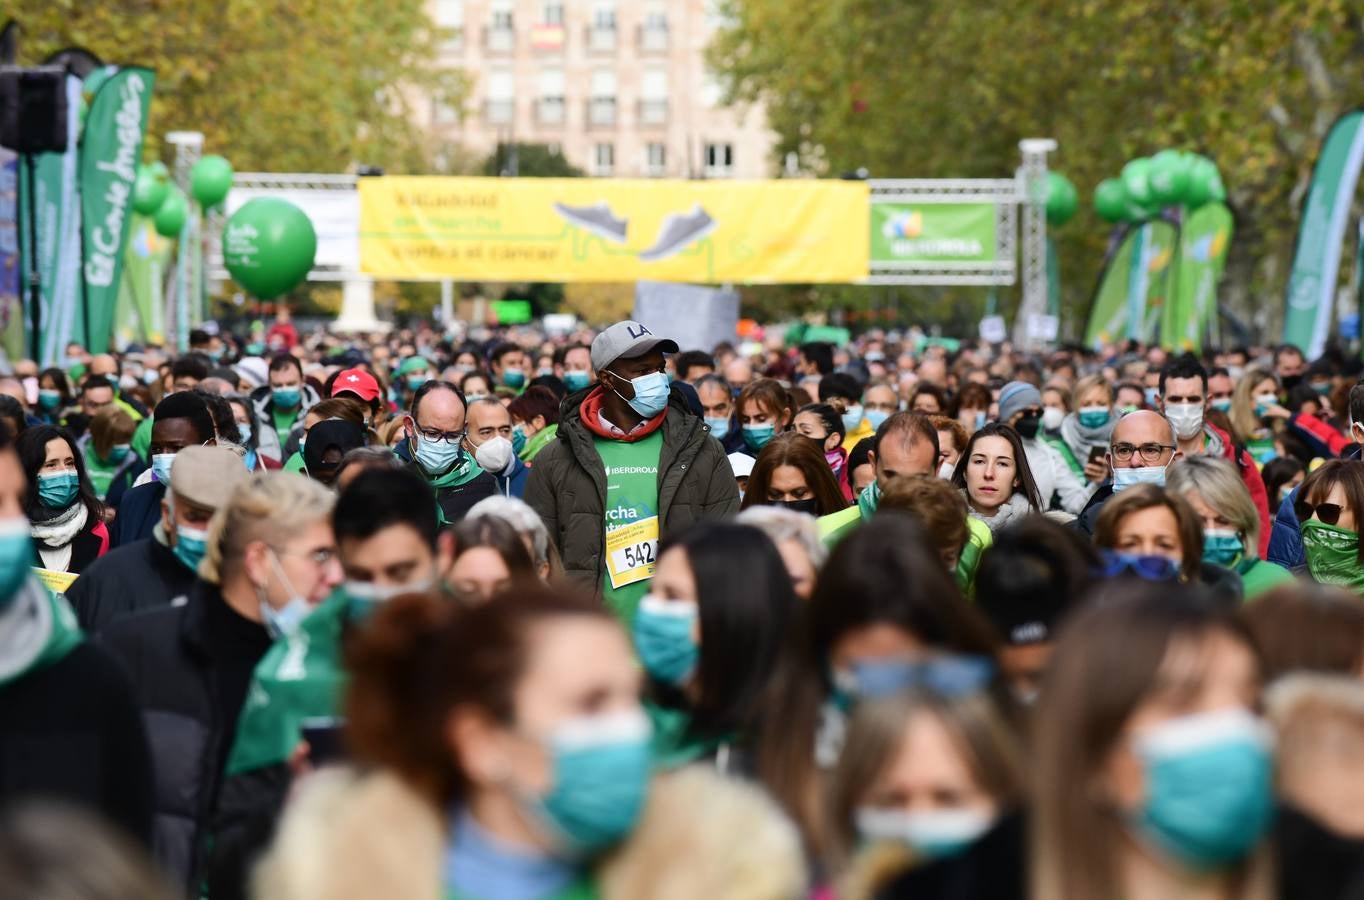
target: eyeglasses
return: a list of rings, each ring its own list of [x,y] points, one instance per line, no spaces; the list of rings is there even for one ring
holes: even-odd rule
[[[1176,449],[1176,445],[1166,445],[1158,443],[1147,443],[1139,445],[1128,443],[1113,444],[1110,449],[1113,459],[1122,462],[1130,461],[1134,453],[1138,453],[1143,461],[1149,463],[1157,463],[1166,450],[1172,451]]]
[[[275,548],[276,555],[282,556],[292,553],[310,561],[318,566],[325,566],[337,557],[337,551],[333,548],[321,548],[309,551],[292,551],[287,548]]]
[[[424,439],[432,443],[443,441],[449,444],[457,444],[463,441],[467,433],[467,429],[459,432],[445,432],[433,429],[426,429],[418,427],[417,432]]]
[[[1315,515],[1318,520],[1328,525],[1337,525],[1344,508],[1339,504],[1331,503],[1311,504],[1303,500],[1297,500],[1294,504],[1294,511],[1300,523],[1306,522]]]

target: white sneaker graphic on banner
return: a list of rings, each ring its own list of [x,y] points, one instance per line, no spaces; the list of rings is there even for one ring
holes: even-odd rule
[[[689,214],[670,214],[664,218],[657,238],[654,245],[638,254],[641,260],[652,262],[662,260],[674,255],[710,234],[717,227],[717,223],[698,203]]]
[[[610,241],[621,244],[625,244],[628,220],[614,215],[606,202],[602,201],[590,206],[572,206],[556,202],[553,207],[559,215],[571,224],[588,231]]]

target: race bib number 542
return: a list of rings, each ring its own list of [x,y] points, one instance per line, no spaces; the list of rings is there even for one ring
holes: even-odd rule
[[[612,588],[616,589],[652,578],[655,569],[659,538],[659,527],[658,516],[653,516],[616,529],[606,534],[607,569]]]

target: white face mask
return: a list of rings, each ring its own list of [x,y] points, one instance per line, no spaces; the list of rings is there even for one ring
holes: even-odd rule
[[[496,474],[502,474],[510,467],[515,456],[512,444],[508,439],[500,435],[496,435],[475,449],[475,460],[484,470]]]
[[[1189,404],[1166,404],[1165,415],[1179,440],[1189,440],[1202,432],[1204,417],[1204,407],[1199,404],[1187,403]]]
[[[905,844],[927,858],[938,858],[958,853],[975,842],[993,826],[996,817],[985,811],[968,809],[949,809],[919,812],[865,808],[856,812],[856,825],[859,836],[865,841],[890,841]]]
[[[937,472],[938,478],[946,481],[950,481],[953,475],[955,468],[955,464],[945,460],[940,465]]]
[[[1042,424],[1045,429],[1049,431],[1054,431],[1060,428],[1065,416],[1065,411],[1057,407],[1047,407],[1043,409],[1042,418]]]

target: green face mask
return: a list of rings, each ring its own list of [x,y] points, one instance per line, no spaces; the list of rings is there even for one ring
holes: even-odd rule
[[[1319,583],[1341,585],[1364,593],[1364,567],[1359,564],[1359,536],[1357,532],[1325,524],[1316,519],[1310,519],[1302,524],[1302,541],[1311,578]]]

